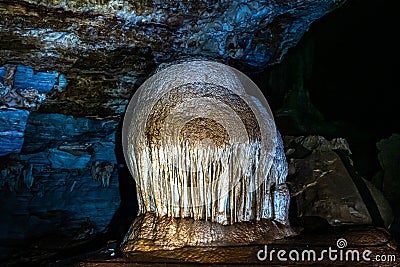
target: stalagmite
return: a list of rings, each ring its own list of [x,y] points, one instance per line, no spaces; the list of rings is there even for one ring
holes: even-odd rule
[[[267,102],[259,89],[247,76],[235,69],[220,63],[201,60],[196,60],[174,64],[161,69],[143,83],[130,102],[124,119],[123,140],[124,152],[131,172],[137,183],[138,200],[140,205],[138,217],[131,227],[122,245],[122,250],[126,252],[140,250],[170,249],[187,246],[239,245],[281,238],[292,234],[288,221],[289,193],[285,183],[287,172],[287,165],[282,143]]]

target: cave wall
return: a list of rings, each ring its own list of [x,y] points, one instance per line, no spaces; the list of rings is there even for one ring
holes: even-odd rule
[[[279,63],[290,48],[296,45],[313,22],[341,5],[344,0],[316,1],[200,1],[163,1],[159,0],[131,1],[3,1],[0,4],[0,181],[1,198],[0,239],[24,239],[60,231],[81,237],[106,230],[114,215],[120,213],[120,203],[134,195],[133,185],[125,180],[130,178],[122,159],[116,157],[120,153],[118,128],[129,100],[137,88],[159,65],[188,57],[209,58],[229,64],[247,73],[260,72],[268,66]],[[135,208],[127,204],[124,217],[130,217]]]
[[[85,118],[75,118],[71,116],[60,114],[47,114],[32,112],[27,120],[22,151],[2,159],[1,165],[0,182],[1,198],[4,203],[0,209],[2,216],[0,223],[0,239],[25,239],[35,237],[41,234],[61,231],[65,234],[86,235],[100,231],[104,231],[119,205],[120,200],[114,147],[116,126],[116,121],[98,121]],[[90,231],[85,234],[81,231]]]

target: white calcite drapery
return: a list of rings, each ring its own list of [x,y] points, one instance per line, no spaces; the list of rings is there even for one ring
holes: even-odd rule
[[[211,61],[195,60],[171,65],[158,71],[142,84],[130,102],[124,119],[123,140],[124,152],[132,175],[136,179],[139,205],[139,215],[149,214],[157,218],[184,218],[224,225],[230,225],[240,222],[268,219],[278,222],[283,225],[288,225],[289,193],[286,186],[287,165],[280,136],[275,126],[271,111],[262,93],[249,78],[237,70],[226,65]],[[129,235],[141,235],[138,231],[132,228]],[[133,228],[140,227],[137,221]]]

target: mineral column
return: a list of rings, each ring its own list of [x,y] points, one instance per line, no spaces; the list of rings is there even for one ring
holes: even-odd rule
[[[124,119],[123,140],[124,152],[132,175],[136,180],[139,204],[139,215],[126,236],[122,246],[122,251],[169,249],[187,246],[240,245],[285,237],[292,234],[288,221],[289,194],[285,181],[287,174],[287,164],[280,135],[276,128],[270,108],[262,93],[250,79],[238,70],[217,62],[198,60],[173,64],[161,69],[142,84],[130,102]]]

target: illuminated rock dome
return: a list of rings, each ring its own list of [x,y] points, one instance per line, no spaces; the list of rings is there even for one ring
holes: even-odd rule
[[[267,102],[259,89],[247,76],[235,69],[217,62],[200,60],[174,64],[157,72],[142,84],[130,102],[124,122],[123,139],[125,154],[131,173],[136,180],[139,203],[139,218],[134,225],[138,226],[137,221],[149,216],[164,220],[168,218],[175,220],[183,218],[223,225],[232,225],[239,222],[258,221],[266,219],[288,226],[289,193],[286,186],[287,165],[280,136],[275,126],[272,114]],[[128,237],[139,232],[132,229]]]

